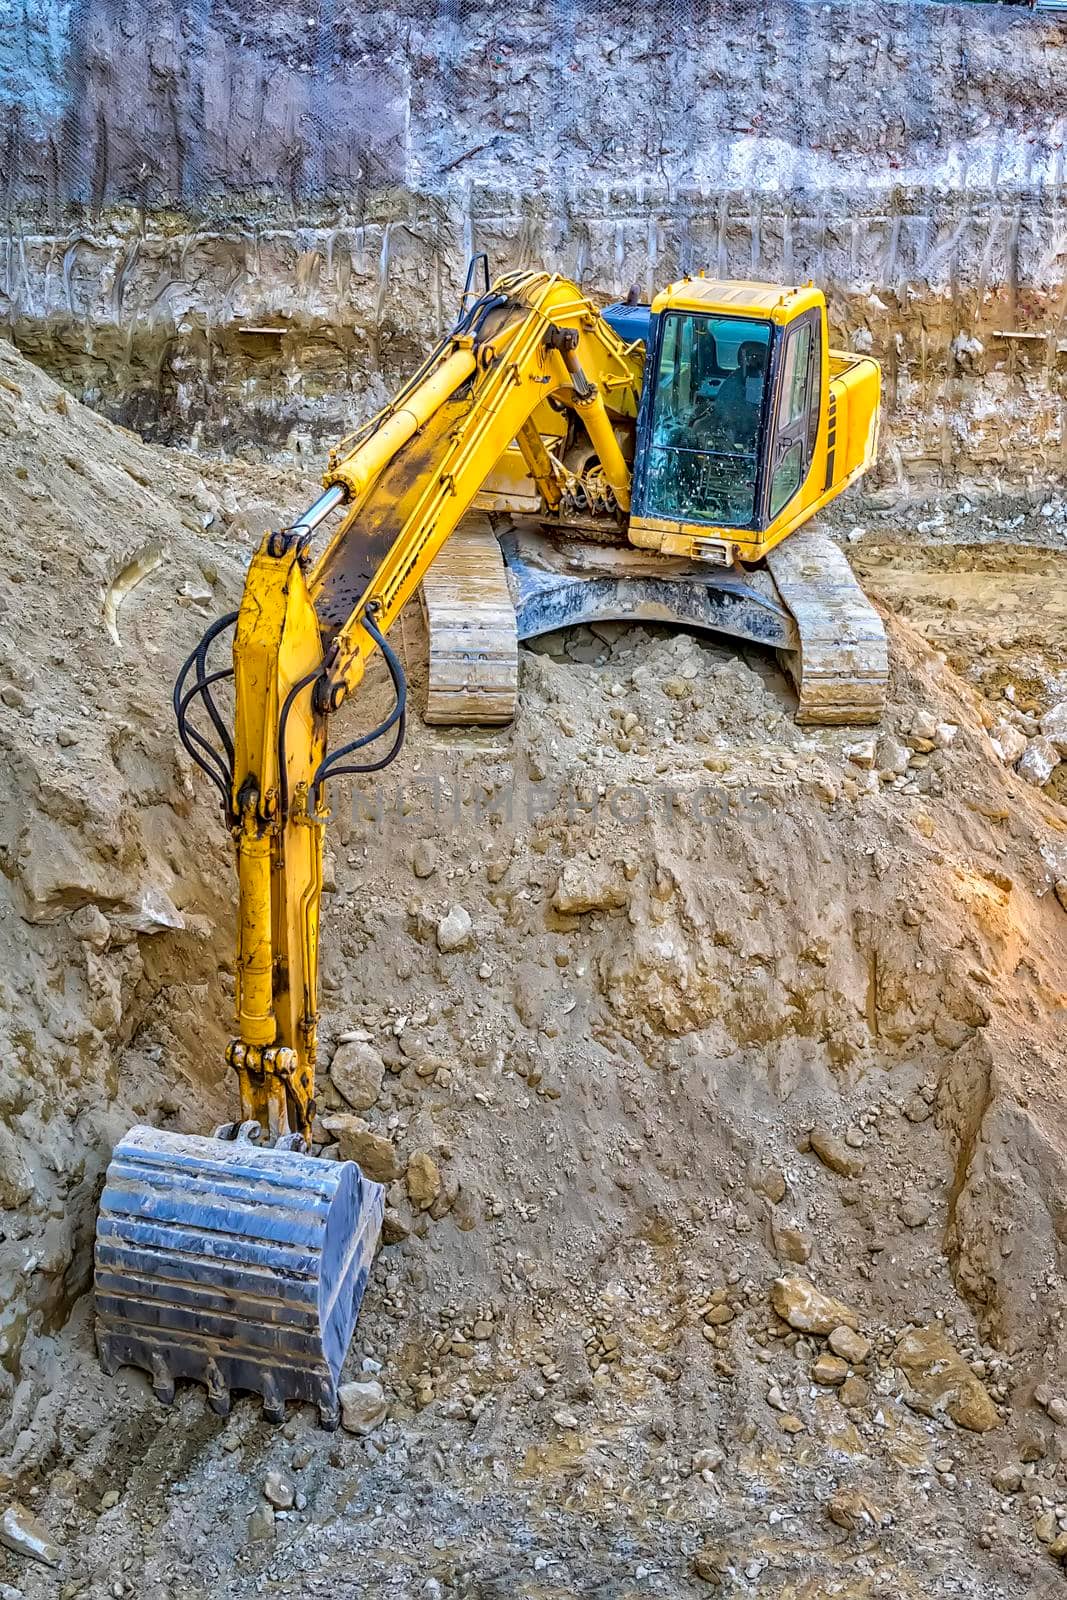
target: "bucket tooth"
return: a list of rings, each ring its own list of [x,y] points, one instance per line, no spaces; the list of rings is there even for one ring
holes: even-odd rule
[[[174,1401],[176,1389],[175,1381],[168,1368],[162,1356],[158,1352],[151,1354],[149,1366],[153,1390],[161,1403],[169,1406]]]
[[[216,1414],[224,1417],[229,1415],[231,1408],[231,1395],[223,1375],[216,1362],[209,1361],[205,1369],[204,1380],[208,1395],[209,1405]]]
[[[115,1148],[102,1196],[95,1249],[96,1337],[106,1371],[126,1363],[146,1370],[161,1401],[173,1399],[177,1378],[204,1383],[212,1409],[225,1416],[235,1389],[260,1393],[266,1417],[281,1421],[288,1400],[310,1401],[327,1420],[338,1409],[337,1386],[376,1247],[384,1205],[384,1190],[350,1162],[326,1161],[291,1150],[260,1148],[247,1138],[221,1140],[136,1127]]]
[[[267,1375],[262,1384],[262,1409],[265,1420],[273,1424],[279,1424],[283,1422],[285,1417],[285,1401],[272,1375]]]

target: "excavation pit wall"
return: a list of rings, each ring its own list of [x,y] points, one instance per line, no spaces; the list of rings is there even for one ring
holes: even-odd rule
[[[88,4],[72,12],[35,0],[26,45],[0,82],[12,151],[4,318],[17,345],[81,398],[159,441],[318,460],[324,446],[381,403],[455,316],[468,256],[486,250],[494,271],[533,266],[564,272],[607,302],[636,284],[645,295],[686,270],[787,281],[813,278],[827,289],[834,340],[883,362],[886,411],[880,467],[864,488],[877,502],[1010,490],[1039,494],[1067,465],[1062,108],[1067,92],[1063,21],[1000,5],[755,5],[631,9],[625,20],[602,7],[484,8],[458,25],[446,7],[385,7],[339,19],[285,5],[266,23],[200,5],[181,14]]]

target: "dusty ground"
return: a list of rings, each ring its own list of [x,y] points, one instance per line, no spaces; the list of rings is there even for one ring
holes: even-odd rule
[[[325,914],[324,1038],[357,1032],[382,1086],[365,1118],[392,1183],[390,1243],[378,1258],[349,1366],[382,1382],[390,1414],[368,1437],[322,1435],[303,1412],[272,1431],[249,1400],[220,1422],[193,1391],[162,1412],[137,1374],[104,1380],[93,1357],[87,1278],[95,1198],[112,1141],[136,1117],[202,1130],[224,1106],[231,882],[219,817],[177,752],[167,700],[174,669],[210,617],[228,609],[259,528],[308,497],[291,473],[200,464],[113,430],[0,346],[5,564],[0,734],[7,752],[0,907],[3,1368],[1,1498],[31,1507],[60,1549],[57,1570],[0,1550],[0,1596],[138,1595],[565,1596],[1037,1596],[1062,1590],[1057,1541],[1067,1520],[1063,1209],[1067,1144],[1063,1053],[1067,812],[999,762],[986,730],[1007,713],[1031,721],[1064,696],[1063,517],[1033,509],[1021,530],[964,516],[958,533],[874,517],[849,551],[891,616],[894,675],[883,737],[873,756],[856,732],[797,730],[784,682],[771,662],[640,629],[578,635],[524,655],[520,721],[492,735],[413,729],[402,759],[373,790],[334,793],[333,876]],[[839,1298],[832,1341],[789,1324],[783,1275]],[[295,1505],[269,1518],[261,1491],[271,1468],[291,1484]],[[442,952],[438,925],[456,907],[472,919],[465,946]],[[399,636],[418,693],[424,644],[414,613]],[[440,1180],[425,1210],[408,1198],[412,1169]],[[369,720],[385,702],[376,676],[353,715]],[[133,561],[149,572],[116,607]]]

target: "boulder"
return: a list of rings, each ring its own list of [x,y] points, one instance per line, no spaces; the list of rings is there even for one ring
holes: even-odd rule
[[[469,913],[463,906],[454,906],[437,922],[436,933],[437,948],[443,953],[452,953],[464,949],[472,942],[473,924]]]
[[[810,1280],[795,1274],[778,1278],[772,1286],[770,1298],[775,1312],[792,1328],[800,1332],[828,1335],[841,1326],[856,1330],[859,1325],[859,1314],[847,1304],[818,1290]]]
[[[362,1119],[350,1114],[341,1113],[322,1118],[322,1127],[338,1143],[340,1160],[356,1161],[366,1177],[377,1182],[388,1184],[400,1176],[401,1168],[395,1148],[388,1138],[372,1130]]]
[[[337,1391],[341,1407],[341,1425],[345,1430],[361,1436],[369,1434],[381,1423],[387,1412],[388,1404],[382,1385],[375,1380],[356,1380],[341,1385]]]
[[[1060,754],[1056,744],[1045,735],[1039,735],[1028,742],[1022,755],[1017,764],[1016,770],[1023,779],[1035,787],[1043,787],[1047,784],[1060,760]]]
[[[373,1045],[363,1041],[352,1041],[338,1045],[330,1064],[329,1075],[334,1087],[351,1108],[357,1112],[370,1109],[378,1099],[385,1073],[384,1061]]]
[[[894,1352],[894,1362],[910,1386],[904,1397],[908,1406],[924,1415],[946,1414],[960,1426],[973,1431],[987,1431],[1000,1424],[999,1414],[984,1384],[975,1376],[943,1332],[934,1325],[907,1331],[898,1342]]]
[[[553,896],[553,907],[563,914],[583,914],[599,910],[623,909],[629,902],[629,889],[617,868],[612,864],[586,857],[569,860],[564,865]]]
[[[1009,721],[1001,720],[990,730],[990,738],[995,752],[1005,765],[1013,766],[1019,759],[1026,748],[1027,742],[1025,735]]]
[[[425,1210],[432,1206],[441,1191],[442,1179],[438,1164],[427,1151],[417,1151],[409,1159],[406,1172],[406,1185],[408,1196],[413,1206],[420,1210]]]
[[[1060,759],[1067,759],[1067,701],[1062,701],[1053,706],[1041,719],[1040,724],[1041,734],[1048,738],[1056,748]]]

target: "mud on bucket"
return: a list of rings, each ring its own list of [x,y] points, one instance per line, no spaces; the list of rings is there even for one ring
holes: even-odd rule
[[[115,1149],[101,1200],[95,1247],[96,1334],[101,1360],[109,1374],[125,1363],[148,1371],[158,1397],[169,1403],[179,1377],[204,1383],[214,1411],[227,1414],[232,1389],[261,1393],[267,1418],[280,1421],[290,1398],[317,1403],[324,1427],[336,1427],[339,1415],[337,1384],[362,1299],[382,1220],[385,1189],[364,1177],[358,1166],[250,1144],[134,1127]]]

